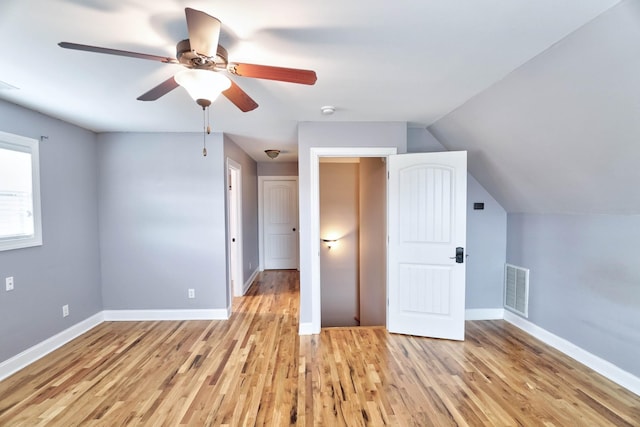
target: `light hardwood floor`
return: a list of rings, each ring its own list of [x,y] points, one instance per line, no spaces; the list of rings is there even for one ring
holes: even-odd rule
[[[481,426],[640,426],[640,398],[501,320],[467,322],[466,342],[454,342],[388,334],[384,328],[339,328],[323,330],[320,335],[298,337],[299,285],[296,271],[269,271],[262,274],[246,296],[235,301],[232,319],[225,321],[106,322],[0,383],[0,426],[146,425],[151,426],[263,425],[436,426],[458,425]]]

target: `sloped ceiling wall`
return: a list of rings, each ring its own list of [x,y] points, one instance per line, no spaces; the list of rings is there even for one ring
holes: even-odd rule
[[[469,150],[469,171],[502,205],[508,212],[632,214],[640,214],[640,75],[640,0],[631,0],[620,3],[519,68],[505,78],[427,128],[450,150]]]

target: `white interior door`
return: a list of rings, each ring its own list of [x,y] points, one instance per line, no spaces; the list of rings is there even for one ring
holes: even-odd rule
[[[276,180],[272,181],[264,180],[263,185],[263,219],[264,241],[264,269],[296,269],[298,265],[298,213],[297,190],[297,180]]]
[[[242,194],[241,165],[235,162],[231,159],[227,159],[227,175],[228,195],[227,199],[228,211],[228,228],[227,232],[229,260],[229,279],[230,295],[239,296],[243,296],[243,274],[242,267],[243,263],[242,250],[242,218],[241,195]]]
[[[459,340],[464,340],[465,292],[465,257],[461,253],[456,261],[457,248],[464,249],[466,242],[466,152],[440,152],[389,156],[388,211],[388,302],[387,325],[389,332]]]

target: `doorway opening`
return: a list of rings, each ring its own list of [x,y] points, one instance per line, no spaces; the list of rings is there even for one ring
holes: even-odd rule
[[[310,229],[308,246],[311,296],[311,323],[300,327],[301,334],[321,332],[321,281],[320,250],[325,241],[320,234],[320,158],[325,157],[386,157],[387,165],[387,265],[386,286],[387,290],[386,325],[389,332],[458,340],[464,339],[465,283],[464,247],[466,243],[466,152],[418,153],[395,155],[395,148],[379,148],[311,147],[310,151],[309,210]],[[301,302],[306,298],[301,292]]]
[[[321,247],[320,252],[321,307],[322,327],[358,326],[386,326],[386,166],[384,157],[322,157],[319,164],[320,226]]]
[[[325,237],[320,236],[320,158],[350,157],[367,158],[371,157],[384,158],[397,153],[397,147],[312,147],[309,152],[310,184],[310,220],[311,226],[309,232],[310,244],[308,248],[310,252],[310,266],[312,317],[308,331],[312,333],[319,333],[321,328],[321,310],[322,304],[320,255],[322,250],[326,249],[326,244],[321,240]],[[362,315],[359,320],[362,321]]]

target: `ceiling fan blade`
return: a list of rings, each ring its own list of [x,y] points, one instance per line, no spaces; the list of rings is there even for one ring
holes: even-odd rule
[[[251,64],[235,63],[229,66],[229,71],[233,74],[240,76],[280,81],[303,84],[312,85],[317,81],[316,71],[288,68]]]
[[[61,42],[57,44],[63,48],[77,50],[114,55],[130,57],[141,59],[152,60],[167,63],[179,63],[176,59],[172,58],[140,53],[121,50],[99,47],[80,44],[65,42]]]
[[[137,98],[137,100],[144,101],[153,101],[158,99],[172,90],[179,86],[175,80],[173,76],[168,79]]]
[[[253,110],[258,107],[258,104],[245,92],[234,82],[232,80],[230,88],[221,93],[242,111],[247,112]]]
[[[205,13],[191,8],[185,8],[185,12],[189,36],[189,41],[191,49],[197,53],[209,57],[214,57],[217,52],[218,43],[221,25],[220,20]]]

